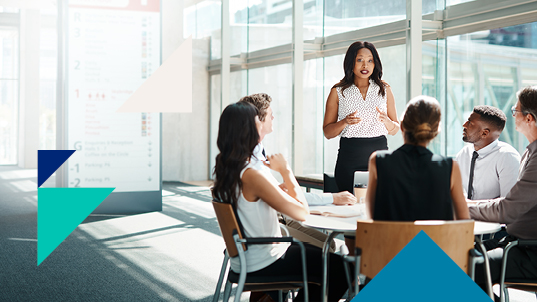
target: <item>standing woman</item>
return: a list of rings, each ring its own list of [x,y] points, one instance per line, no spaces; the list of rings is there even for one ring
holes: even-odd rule
[[[345,75],[341,81],[333,86],[327,100],[323,128],[324,135],[328,140],[340,135],[341,137],[335,171],[335,177],[339,190],[353,192],[354,171],[367,171],[369,157],[375,150],[388,150],[386,134],[394,135],[399,131],[399,126],[393,94],[388,84],[382,80],[382,65],[377,51],[372,43],[358,41],[349,46],[344,59],[344,69]]]

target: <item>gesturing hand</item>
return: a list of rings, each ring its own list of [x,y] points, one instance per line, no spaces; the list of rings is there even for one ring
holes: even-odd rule
[[[362,118],[354,116],[358,113],[358,110],[354,111],[356,112],[350,114],[345,117],[345,123],[349,125],[357,124],[357,123],[361,122]]]
[[[376,109],[378,113],[379,114],[377,119],[384,124],[388,123],[386,122],[391,122],[391,120],[386,113],[382,111],[377,107],[376,108]]]
[[[286,160],[282,154],[279,153],[277,154],[267,156],[267,161],[264,162],[265,166],[266,166],[273,170],[281,173],[285,171],[290,169]]]

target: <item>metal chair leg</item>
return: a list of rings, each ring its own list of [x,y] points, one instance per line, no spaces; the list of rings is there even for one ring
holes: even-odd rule
[[[514,247],[518,245],[518,241],[513,241],[509,243],[508,244],[504,249],[502,260],[502,263],[500,277],[500,301],[503,302],[509,302],[509,296],[507,286],[506,288],[505,283],[507,264],[508,254],[510,250]]]
[[[508,289],[506,286],[504,289],[504,300],[505,302],[509,302],[509,296]]]
[[[236,292],[234,301],[236,302],[240,302],[240,295],[241,295],[244,288],[247,273],[246,266],[246,258],[244,254],[245,253],[239,253],[239,257],[241,265],[240,269],[240,273],[238,283],[237,290]],[[239,242],[240,238],[239,238],[238,234],[234,234],[233,237],[238,251],[242,248],[242,244]]]
[[[219,278],[213,297],[213,302],[217,302],[219,299],[220,294],[222,285],[225,275],[227,268],[229,257],[226,250]]]
[[[229,301],[229,299],[231,292],[232,284],[228,281],[227,280],[225,288],[224,293],[223,301],[225,302]]]

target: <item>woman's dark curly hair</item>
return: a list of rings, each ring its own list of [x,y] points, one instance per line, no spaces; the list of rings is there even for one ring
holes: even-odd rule
[[[370,77],[380,88],[378,95],[385,96],[385,88],[386,84],[381,80],[383,74],[382,69],[382,64],[379,56],[377,51],[375,47],[372,43],[364,41],[357,41],[350,45],[346,53],[343,64],[345,75],[340,81],[331,88],[342,87],[342,92],[349,87],[354,83],[354,68],[356,63],[356,59],[359,49],[366,48],[370,50],[373,56],[375,66],[373,72]]]
[[[253,153],[254,148],[258,144],[260,139],[255,119],[257,112],[256,108],[252,105],[246,102],[237,102],[226,107],[220,118],[217,143],[220,152],[216,157],[216,162],[213,173],[215,180],[213,190],[213,196],[222,202],[236,204],[240,190],[242,190],[242,182],[240,178],[240,173],[247,164]]]

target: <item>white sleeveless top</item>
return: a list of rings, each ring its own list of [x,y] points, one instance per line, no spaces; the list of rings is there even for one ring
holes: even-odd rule
[[[337,87],[336,89],[339,101],[338,106],[338,121],[342,120],[350,114],[358,110],[357,116],[362,118],[362,121],[357,124],[351,125],[347,125],[340,134],[341,137],[350,138],[363,138],[376,137],[389,134],[382,122],[378,121],[378,113],[375,108],[378,107],[382,112],[387,112],[387,97],[379,95],[380,87],[370,78],[365,102],[358,87],[353,84],[342,92],[342,87]]]
[[[240,191],[237,203],[237,210],[239,218],[243,226],[246,237],[282,237],[278,220],[277,211],[260,199],[255,202],[248,202]],[[257,271],[266,267],[278,260],[286,251],[290,244],[288,243],[275,243],[271,244],[249,245],[245,252],[247,267],[247,272],[252,272]],[[241,179],[245,171],[250,168],[258,170],[266,176],[272,182],[277,185],[279,184],[267,167],[263,165],[261,161],[257,161],[248,164],[241,172],[240,175]],[[238,257],[230,258],[231,268],[236,273],[240,273],[240,266]]]

